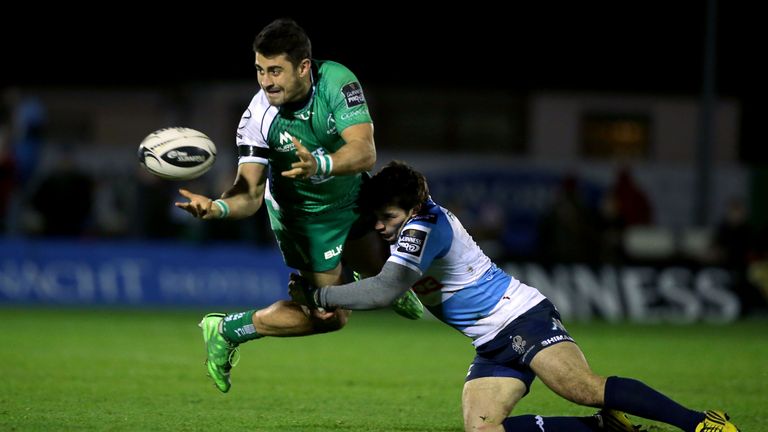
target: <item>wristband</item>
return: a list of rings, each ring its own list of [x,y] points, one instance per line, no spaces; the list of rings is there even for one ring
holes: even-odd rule
[[[324,155],[314,155],[316,162],[317,166],[317,170],[315,174],[324,177],[330,177],[333,167],[333,161],[330,155],[326,154]]]
[[[226,218],[230,213],[230,209],[228,205],[225,201],[221,199],[216,200],[212,202],[217,205],[220,211],[218,218],[221,219]]]

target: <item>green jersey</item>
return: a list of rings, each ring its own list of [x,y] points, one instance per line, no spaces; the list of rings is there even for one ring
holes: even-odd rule
[[[340,133],[350,125],[372,122],[361,86],[353,73],[343,65],[329,61],[313,61],[312,70],[313,86],[306,100],[277,107],[270,105],[263,91],[257,93],[242,116],[237,135],[239,163],[257,163],[268,164],[270,168],[269,187],[268,192],[283,212],[304,214],[309,213],[320,213],[353,205],[357,197],[361,181],[361,175],[328,176],[314,176],[308,179],[294,179],[283,177],[281,172],[291,169],[291,164],[299,160],[291,138],[295,137],[311,154],[319,156],[335,152],[345,144]]]

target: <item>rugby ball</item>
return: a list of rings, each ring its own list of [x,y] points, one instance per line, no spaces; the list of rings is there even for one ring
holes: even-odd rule
[[[199,177],[210,169],[216,159],[216,147],[212,140],[202,132],[187,127],[172,127],[158,130],[151,133],[140,143],[138,154],[140,164],[149,172],[161,178],[172,180],[189,180]]]

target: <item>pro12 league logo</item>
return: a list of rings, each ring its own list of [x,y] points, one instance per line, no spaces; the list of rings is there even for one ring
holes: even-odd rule
[[[351,82],[342,87],[341,91],[345,99],[346,104],[347,108],[351,108],[355,106],[361,105],[366,103],[362,88],[359,83],[355,82]]]
[[[415,257],[420,257],[423,249],[427,233],[425,231],[414,229],[405,229],[400,235],[397,245],[397,251],[400,252],[409,254]]]

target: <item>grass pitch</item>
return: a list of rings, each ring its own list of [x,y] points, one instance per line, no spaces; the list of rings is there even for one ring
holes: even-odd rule
[[[460,396],[466,369],[474,354],[468,338],[434,320],[408,321],[388,311],[354,313],[346,329],[332,334],[286,339],[266,338],[241,346],[242,360],[233,371],[233,386],[228,394],[220,394],[205,375],[203,342],[197,325],[202,311],[73,310],[75,309],[0,308],[0,431],[144,431],[148,430],[191,431],[247,430],[254,431],[462,431]],[[768,320],[752,320],[724,326],[616,325],[598,323],[566,325],[582,347],[596,373],[637,378],[695,409],[725,408],[743,431],[764,430],[768,383]],[[537,380],[532,391],[517,407],[514,414],[533,413],[545,415],[588,415],[595,412],[558,398]],[[674,431],[671,427],[655,425],[655,431]]]

